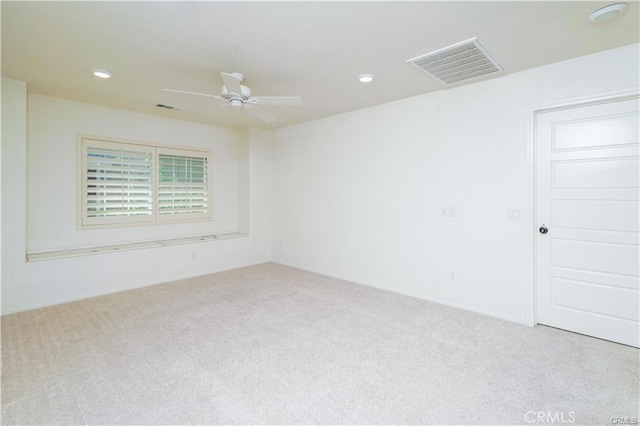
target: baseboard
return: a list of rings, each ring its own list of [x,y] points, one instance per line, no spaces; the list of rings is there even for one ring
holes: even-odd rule
[[[372,285],[366,283],[358,282],[348,278],[327,274],[321,271],[311,269],[307,269],[281,261],[274,261],[271,262],[278,264],[325,276],[342,280],[394,293],[416,298],[454,308],[476,313],[524,325],[531,327],[535,325],[527,323],[526,318],[518,318],[489,310],[485,310],[463,304],[456,303],[446,300],[435,298],[420,297],[413,294],[409,294]]]
[[[201,276],[218,273],[251,266],[262,264],[270,262],[269,260],[262,260],[260,261],[252,261],[246,264],[237,265],[227,268],[214,271],[201,275],[191,275],[179,276],[168,281],[164,281],[150,284],[148,283],[128,288],[123,290],[100,292],[92,292],[66,298],[62,298],[49,301],[21,306],[0,311],[0,316],[10,315],[17,313],[69,303],[75,302],[83,300],[125,292],[152,286],[165,284],[171,282],[194,278]]]

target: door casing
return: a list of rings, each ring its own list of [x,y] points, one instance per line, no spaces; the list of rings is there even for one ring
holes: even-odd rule
[[[537,287],[538,283],[536,249],[538,220],[536,216],[537,209],[536,166],[537,143],[536,138],[536,116],[541,113],[603,103],[625,100],[638,97],[638,89],[618,92],[610,92],[593,96],[573,99],[551,104],[528,107],[528,134],[526,154],[527,173],[526,182],[527,192],[524,217],[526,249],[526,265],[528,265],[526,288],[525,324],[533,327],[537,325]]]

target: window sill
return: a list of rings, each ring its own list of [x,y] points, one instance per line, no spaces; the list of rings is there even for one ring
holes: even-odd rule
[[[134,250],[165,247],[179,245],[242,238],[248,237],[248,234],[240,233],[228,233],[224,234],[207,235],[149,241],[92,247],[59,250],[44,252],[35,252],[27,253],[26,257],[28,262],[32,262],[75,257],[111,253]]]

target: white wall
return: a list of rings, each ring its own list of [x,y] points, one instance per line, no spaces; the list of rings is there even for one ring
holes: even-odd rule
[[[527,289],[530,268],[527,257],[532,230],[528,227],[527,150],[532,110],[537,107],[617,92],[639,90],[638,44],[512,75],[272,131],[252,130],[231,135],[231,131],[108,109],[109,120],[102,122],[103,108],[36,96],[29,97],[37,122],[29,122],[30,142],[41,144],[77,132],[171,143],[184,130],[193,134],[221,135],[237,142],[238,154],[233,191],[239,206],[250,206],[236,217],[238,228],[249,229],[251,236],[246,238],[26,263],[26,218],[37,220],[39,214],[27,210],[27,97],[25,83],[2,79],[2,313],[7,313],[273,260],[290,265],[521,322],[525,322],[527,306],[532,302]],[[65,236],[43,226],[28,238],[33,247],[58,247],[67,234],[78,233],[63,222]],[[47,104],[85,115],[92,124],[67,116],[64,123],[50,122]],[[506,208],[523,208],[523,221],[506,221]],[[456,218],[439,217],[442,206],[456,207]],[[122,129],[109,128],[108,121],[119,117],[129,125]],[[447,281],[450,272],[456,273],[456,283]]]
[[[272,146],[269,134],[252,134],[241,149],[249,158],[243,160],[243,166],[249,173],[248,184],[238,188],[238,136],[234,131],[171,120],[33,95],[29,99],[29,138],[27,143],[26,87],[24,83],[3,79],[2,102],[3,123],[10,122],[12,126],[3,126],[2,141],[2,296],[2,313],[8,313],[224,270],[264,262],[270,260],[271,194],[271,160]],[[69,180],[75,173],[75,149],[65,145],[70,137],[75,145],[75,132],[88,132],[102,135],[174,144],[177,135],[190,135],[189,144],[207,143],[208,138],[215,138],[213,155],[224,151],[229,164],[217,164],[221,168],[228,167],[230,194],[227,198],[235,203],[229,211],[236,211],[239,197],[249,200],[249,215],[243,215],[250,223],[251,236],[244,238],[216,241],[27,263],[25,259],[27,235],[26,219],[40,221],[39,213],[27,208],[27,144],[29,147],[29,166],[36,164],[41,153],[32,143],[47,151],[46,144],[63,144],[66,153],[73,155],[74,162],[69,163],[66,155],[59,176],[51,178],[74,188],[60,190],[70,205],[69,216],[75,205],[75,180]],[[57,247],[57,241],[71,241],[75,244],[92,240],[73,234],[83,232],[70,227],[70,223],[57,216],[56,222],[51,221],[53,231],[42,225],[29,236],[30,243],[40,247]],[[117,239],[126,238],[130,241],[155,235],[153,229],[163,232],[161,227],[146,226],[129,228],[111,232],[120,234]],[[29,190],[43,191],[44,182],[30,182]],[[101,235],[95,240],[103,244],[110,240],[108,235]],[[39,176],[29,169],[29,177],[38,180]],[[121,126],[109,127],[118,117]],[[62,111],[47,111],[51,106]],[[203,231],[208,225],[200,223]],[[248,191],[248,197],[241,196]]]
[[[2,122],[1,141],[2,163],[1,172],[2,202],[1,229],[2,259],[1,291],[3,304],[12,297],[7,283],[16,282],[22,280],[21,271],[26,263],[26,153],[27,109],[26,86],[24,82],[1,78],[1,118]]]
[[[34,94],[28,94],[28,218],[27,251],[36,252],[194,235],[233,232],[238,231],[238,163],[239,144],[237,132],[231,130],[65,100]],[[213,151],[213,219],[202,222],[90,229],[79,227],[78,156],[78,134],[83,134],[176,146],[206,148]]]
[[[533,108],[617,92],[639,90],[638,44],[481,82],[277,130],[273,169],[273,261],[520,322],[529,322],[531,265],[528,257],[532,227],[528,186],[528,145]],[[508,208],[521,209],[523,220],[507,221]],[[440,217],[440,207],[455,207],[456,218]],[[456,275],[456,282],[449,282],[449,273]]]

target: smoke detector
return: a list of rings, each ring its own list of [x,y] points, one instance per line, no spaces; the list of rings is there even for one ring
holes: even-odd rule
[[[497,62],[481,45],[475,37],[417,57],[407,61],[446,85],[450,85],[468,80],[472,80],[489,75],[501,73],[503,69]]]

